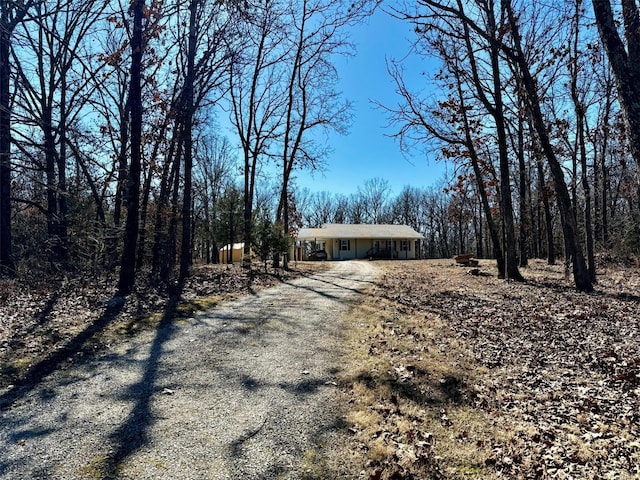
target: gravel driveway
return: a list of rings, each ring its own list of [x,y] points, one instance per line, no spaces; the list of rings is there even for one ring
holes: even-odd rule
[[[373,263],[354,261],[333,263],[328,271],[289,282],[200,314],[190,319],[147,332],[116,346],[98,358],[51,375],[0,413],[0,479],[296,479],[320,476],[314,464],[319,451],[341,424],[335,401],[335,377],[340,346],[341,314],[369,287],[376,274]]]

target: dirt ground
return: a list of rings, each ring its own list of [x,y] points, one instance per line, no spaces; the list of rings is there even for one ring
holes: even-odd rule
[[[232,371],[246,391],[255,393],[261,405],[270,389],[283,390],[283,384],[294,385],[295,411],[320,392],[333,417],[323,409],[316,410],[323,434],[298,451],[298,478],[371,480],[460,478],[487,479],[640,479],[640,272],[636,266],[600,264],[595,293],[578,293],[564,277],[563,267],[533,260],[522,272],[528,281],[521,283],[497,279],[493,262],[481,260],[478,276],[446,259],[422,261],[357,262],[375,268],[346,290],[357,294],[347,304],[329,311],[336,328],[322,331],[334,343],[322,344],[317,336],[310,344],[323,346],[321,357],[328,361],[321,384],[311,381],[312,370],[300,364],[287,382],[270,382]],[[23,382],[40,383],[50,374],[81,364],[155,331],[168,312],[186,325],[202,311],[221,309],[230,300],[282,282],[273,275],[256,275],[249,280],[241,270],[210,269],[198,272],[186,287],[181,301],[172,305],[167,298],[144,289],[123,305],[113,301],[109,280],[30,286],[5,281],[0,287],[0,393],[8,409]],[[227,415],[240,429],[238,445],[251,444],[271,425],[258,416]],[[103,476],[105,457],[91,457],[78,478],[125,478],[112,469],[112,477]],[[325,275],[339,263],[298,264],[298,270],[283,278],[286,283],[320,270]],[[45,431],[22,429],[7,441],[21,448],[33,438],[50,435]],[[263,455],[297,449],[295,440],[260,446]],[[159,391],[160,398],[179,405],[172,382]],[[287,466],[281,466],[250,478],[282,478]],[[299,327],[290,327],[283,338],[304,350],[310,345],[295,343]],[[45,403],[56,391],[45,386],[37,390]],[[166,461],[146,452],[148,461],[160,468]],[[324,284],[337,283],[341,275],[325,278]],[[311,308],[304,304],[296,306],[305,314]],[[173,425],[164,432],[171,439]],[[180,446],[187,459],[189,447]],[[189,478],[211,478],[202,473]]]
[[[326,266],[317,273],[283,280],[276,285],[180,317],[164,316],[157,324],[117,338],[94,355],[63,364],[59,368],[35,382],[11,389],[3,396],[5,403],[0,413],[0,479],[180,479],[233,480],[339,478],[324,451],[327,445],[335,446],[344,424],[337,406],[336,362],[342,352],[342,332],[340,320],[347,308],[369,289],[376,270],[370,262],[342,262]]]
[[[515,478],[640,479],[640,273],[637,267],[601,266],[595,293],[579,293],[565,280],[562,267],[535,261],[522,270],[526,283],[498,280],[493,262],[481,261],[479,275],[471,275],[469,269],[455,266],[452,260],[377,263],[385,272],[363,307],[351,313],[351,353],[343,380],[348,422],[353,433],[351,448],[354,469],[363,467],[369,480],[423,478]]]

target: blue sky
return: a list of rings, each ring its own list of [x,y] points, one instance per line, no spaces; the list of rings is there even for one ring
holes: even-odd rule
[[[353,122],[348,135],[331,134],[329,139],[333,152],[326,160],[325,172],[296,171],[296,185],[309,188],[312,192],[325,190],[336,193],[348,194],[355,193],[369,178],[386,178],[392,189],[392,194],[398,194],[404,186],[426,187],[434,184],[442,178],[446,167],[432,158],[428,159],[419,151],[408,158],[400,152],[399,143],[394,139],[387,137],[394,130],[386,128],[387,115],[369,101],[376,100],[386,105],[394,106],[400,99],[395,93],[395,85],[387,72],[385,58],[402,59],[408,52],[413,33],[409,24],[393,18],[379,9],[375,14],[362,24],[354,28],[351,35],[357,50],[354,56],[346,59],[339,58],[336,63],[340,76],[339,90],[353,103]],[[413,56],[412,74],[415,79],[427,66],[414,63],[418,60]]]

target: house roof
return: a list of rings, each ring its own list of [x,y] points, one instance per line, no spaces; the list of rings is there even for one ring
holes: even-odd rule
[[[326,224],[319,228],[301,228],[298,233],[297,238],[301,240],[334,239],[379,239],[383,240],[398,239],[421,239],[425,237],[412,228],[406,225],[341,224]]]

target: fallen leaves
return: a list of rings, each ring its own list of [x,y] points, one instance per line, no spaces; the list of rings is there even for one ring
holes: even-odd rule
[[[116,277],[98,276],[54,279],[44,279],[38,284],[23,283],[18,280],[0,280],[0,388],[5,388],[20,381],[32,366],[45,359],[55,351],[68,345],[78,334],[98,321],[107,309],[120,310],[116,319],[108,326],[109,334],[101,338],[92,338],[88,347],[92,351],[100,349],[119,335],[130,335],[142,328],[153,328],[153,322],[148,319],[159,319],[168,304],[168,295],[141,280],[136,287],[136,292],[126,298],[113,296],[117,282]],[[281,272],[276,275],[246,269],[236,265],[211,265],[195,267],[184,288],[182,296],[183,304],[189,307],[176,313],[187,315],[193,313],[193,308],[210,308],[215,302],[202,302],[203,298],[217,296],[224,298],[252,292],[277,283],[286,277],[291,278],[304,274],[323,265],[317,264],[300,264],[293,271]]]
[[[371,475],[386,480],[400,473],[400,478],[439,478],[427,468],[435,468],[449,478],[634,478],[640,475],[640,345],[640,298],[635,294],[638,275],[633,269],[622,274],[612,267],[598,277],[597,291],[592,294],[579,293],[563,281],[561,267],[551,267],[536,261],[522,273],[529,279],[527,283],[516,283],[485,276],[472,276],[444,261],[378,263],[386,272],[369,298],[379,316],[370,320],[364,328],[362,316],[356,319],[369,364],[370,380],[351,378],[351,410],[375,409],[377,416],[356,415],[348,418],[376,420],[379,425],[361,424],[356,439]],[[426,468],[403,446],[415,431],[431,433]],[[466,451],[465,456],[451,453],[455,444]],[[385,445],[386,449],[373,448],[372,439]],[[393,469],[404,458],[401,469]]]

